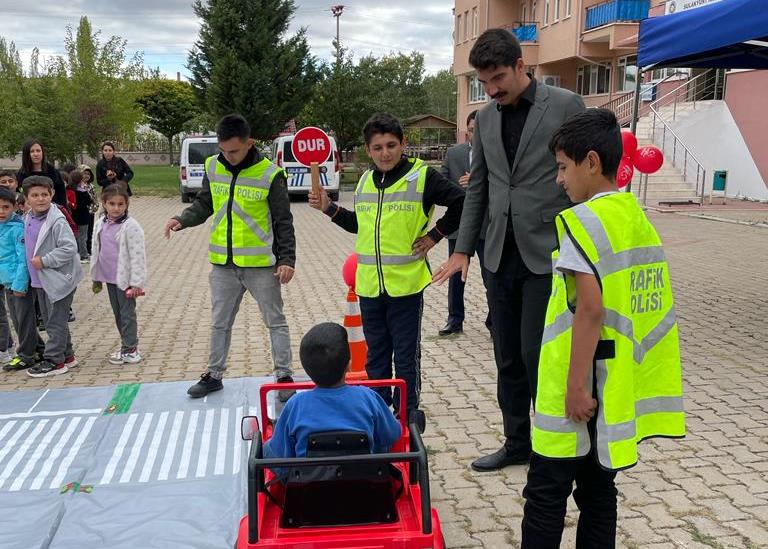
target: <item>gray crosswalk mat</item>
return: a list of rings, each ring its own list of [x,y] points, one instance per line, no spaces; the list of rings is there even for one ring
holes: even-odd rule
[[[258,415],[258,387],[272,378],[225,379],[225,389],[194,401],[185,394],[190,382],[8,392],[0,392],[0,547],[5,548],[138,548],[217,548],[234,546],[239,519],[245,512],[247,444],[240,437],[240,420],[244,414]]]

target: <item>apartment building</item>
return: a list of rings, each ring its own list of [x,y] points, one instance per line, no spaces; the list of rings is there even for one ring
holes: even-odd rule
[[[455,0],[454,59],[454,72],[458,81],[457,99],[458,103],[457,119],[460,142],[464,138],[466,116],[488,100],[468,60],[469,53],[478,35],[488,28],[505,28],[517,36],[522,45],[523,59],[530,71],[538,80],[580,93],[588,106],[599,106],[634,90],[637,75],[636,58],[638,22],[649,15],[649,11],[664,10],[664,0]],[[658,80],[668,75],[664,70],[654,75]]]

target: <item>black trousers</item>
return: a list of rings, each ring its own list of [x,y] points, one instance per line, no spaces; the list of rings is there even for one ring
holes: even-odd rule
[[[465,282],[462,281],[461,272],[453,274],[449,279],[448,286],[448,317],[447,324],[452,325],[457,325],[463,323],[465,316],[464,298]],[[479,240],[477,246],[476,251],[480,265],[482,280],[487,292],[487,281],[488,273],[484,266],[484,250],[485,240]],[[448,246],[449,256],[454,252],[456,244],[456,239],[448,239]],[[485,322],[490,329],[490,309]]]
[[[539,275],[533,273],[527,268],[520,255],[512,233],[507,233],[500,265],[496,273],[488,273],[488,289],[495,359],[498,371],[497,386],[497,396],[503,419],[504,432],[506,439],[505,446],[509,451],[530,449],[530,406],[535,399],[539,354],[547,306],[551,288],[551,274]]]
[[[617,491],[615,485],[616,472],[609,472],[600,467],[594,454],[590,453],[586,458],[567,460],[548,459],[533,453],[528,474],[528,480],[522,496],[526,499],[522,524],[522,549],[556,549],[560,547],[568,498],[576,482],[576,488],[572,493],[580,512],[577,529],[576,549],[613,549],[615,545],[617,517]]]
[[[417,294],[403,297],[392,297],[385,295],[374,298],[359,297],[360,303],[363,329],[368,349],[366,371],[370,379],[392,379],[393,355],[395,377],[405,380],[407,389],[407,411],[418,409],[421,386],[420,365],[421,350],[420,346],[421,324],[423,305],[423,292]],[[386,387],[377,390],[389,406],[393,403],[391,391]],[[394,404],[397,412],[399,400],[396,393]]]

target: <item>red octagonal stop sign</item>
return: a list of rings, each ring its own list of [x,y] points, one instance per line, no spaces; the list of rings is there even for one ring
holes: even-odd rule
[[[292,147],[292,151],[293,155],[298,162],[308,167],[314,162],[321,163],[327,161],[331,153],[331,146],[330,139],[326,133],[321,129],[316,127],[305,127],[298,131],[293,138]]]

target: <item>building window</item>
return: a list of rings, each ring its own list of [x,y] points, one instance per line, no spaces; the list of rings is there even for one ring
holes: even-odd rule
[[[479,81],[476,75],[468,78],[468,85],[469,89],[468,91],[469,103],[485,102],[489,101],[483,86]]]
[[[473,6],[472,11],[472,37],[475,38],[478,36],[479,26],[478,8]]]
[[[550,9],[550,0],[545,0],[544,11],[544,15],[543,24],[546,25],[549,23]]]
[[[606,65],[587,65],[577,68],[577,93],[585,96],[589,95],[602,94],[608,93],[610,84],[610,67]]]
[[[468,28],[469,12],[465,10],[464,14],[463,35],[463,41],[466,41],[468,38]]]
[[[652,71],[652,80],[655,81],[664,79],[664,78],[676,76],[675,80],[676,79],[682,79],[686,78],[690,76],[690,69],[682,68],[666,68],[662,69],[656,69]]]
[[[565,16],[569,18],[572,14],[572,0],[566,0],[566,12]]]
[[[525,24],[528,20],[527,15],[527,0],[526,2],[525,0],[521,2],[521,21]]]
[[[559,20],[560,14],[560,1],[562,0],[554,0],[553,6],[554,10],[552,16],[553,23]]]
[[[455,41],[458,45],[461,41],[461,34],[460,34],[462,26],[462,15],[460,14],[456,16],[456,20]]]
[[[637,56],[628,56],[617,60],[617,73],[616,77],[615,90],[619,92],[626,91],[635,91],[637,75]]]

